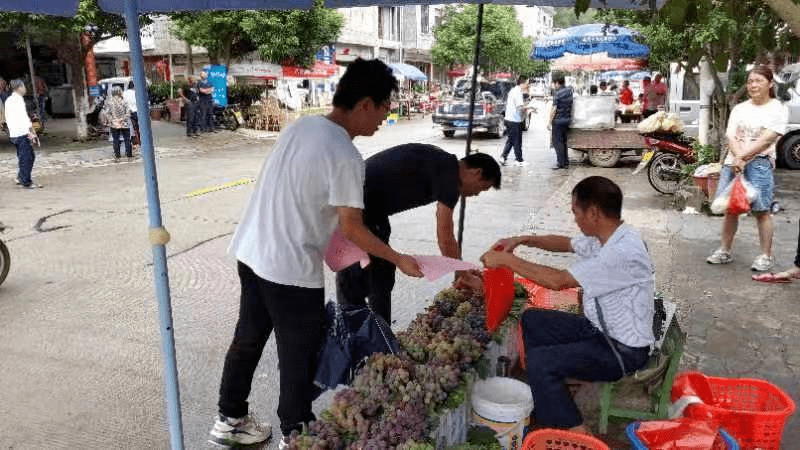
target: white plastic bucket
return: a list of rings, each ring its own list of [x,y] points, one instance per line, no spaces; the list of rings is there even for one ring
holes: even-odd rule
[[[517,450],[521,448],[524,430],[529,423],[529,416],[533,409],[533,400],[530,388],[527,384],[512,378],[500,377],[495,377],[478,381],[474,384],[471,399],[473,424],[488,426],[496,432],[496,437],[504,450]]]

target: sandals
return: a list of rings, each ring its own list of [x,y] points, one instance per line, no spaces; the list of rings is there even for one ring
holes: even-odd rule
[[[784,273],[777,273],[779,274],[771,273],[765,273],[761,274],[753,275],[752,278],[755,281],[769,283],[779,283],[781,284],[792,283],[793,277],[788,274]]]

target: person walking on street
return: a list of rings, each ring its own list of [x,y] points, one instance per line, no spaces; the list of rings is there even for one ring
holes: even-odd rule
[[[210,433],[212,441],[227,445],[253,444],[265,441],[271,437],[271,425],[258,422],[250,413],[247,400],[262,351],[274,328],[277,346],[280,391],[277,412],[284,437],[278,448],[286,448],[289,434],[315,419],[311,407],[314,394],[313,382],[318,352],[325,332],[323,256],[337,225],[343,236],[368,253],[391,262],[407,275],[421,277],[422,273],[413,257],[396,252],[368,230],[362,219],[365,162],[351,140],[357,136],[372,136],[389,113],[391,94],[399,87],[391,69],[379,60],[358,59],[350,64],[340,80],[333,98],[333,109],[327,116],[306,116],[295,121],[282,132],[271,155],[265,160],[255,187],[230,244],[229,251],[237,260],[241,289],[239,316],[233,340],[226,355],[219,394],[219,414]]]
[[[199,97],[199,125],[203,132],[215,132],[213,112],[213,100],[212,96],[214,88],[208,80],[207,77],[208,75],[206,71],[201,71],[199,80],[196,87]]]
[[[26,92],[25,83],[20,79],[15,79],[10,82],[11,95],[6,100],[4,106],[5,117],[10,139],[16,148],[18,161],[18,174],[15,180],[16,184],[24,188],[40,188],[43,186],[32,181],[31,174],[35,159],[33,144],[39,144],[39,140],[28,115],[24,99]]]
[[[740,173],[758,192],[758,196],[750,205],[751,211],[757,222],[761,254],[756,257],[751,266],[752,271],[764,272],[774,267],[774,258],[772,254],[773,226],[771,211],[775,185],[773,172],[776,153],[775,143],[786,131],[788,120],[788,112],[785,106],[775,98],[772,70],[765,66],[757,66],[748,73],[746,85],[748,95],[750,99],[735,106],[731,111],[726,132],[728,140],[728,151],[723,163],[717,190],[718,196]],[[739,215],[731,215],[726,213],[723,222],[721,244],[706,260],[709,264],[726,264],[733,261],[731,251],[735,234],[738,227]]]
[[[124,141],[125,147],[126,157],[132,158],[132,148],[130,136],[130,118],[131,114],[120,87],[114,86],[111,91],[111,95],[104,105],[103,112],[106,122],[110,129],[112,135],[114,155],[116,159],[120,159],[120,140]]]
[[[572,117],[573,93],[571,89],[565,86],[565,78],[563,73],[557,73],[553,75],[553,80],[556,90],[553,100],[548,127],[552,133],[552,143],[556,153],[557,163],[552,169],[567,169],[569,164],[567,150],[567,134]]]
[[[123,97],[130,112],[130,117],[133,133],[131,140],[132,144],[140,145],[140,138],[138,116],[137,111],[136,94],[133,81],[131,80],[128,84],[127,89],[123,92]]]
[[[183,99],[186,106],[186,135],[189,137],[194,137],[199,136],[198,116],[199,98],[194,78],[190,76],[188,79],[189,85],[185,88],[179,89],[179,96]]]
[[[46,113],[45,108],[48,95],[48,87],[46,83],[42,78],[38,76],[34,76],[35,92],[38,103],[38,108],[39,118],[43,126],[46,119]]]
[[[453,211],[460,197],[475,196],[493,187],[499,189],[501,181],[501,169],[492,156],[480,153],[472,153],[459,161],[456,156],[433,145],[417,143],[396,146],[375,154],[366,160],[364,191],[364,223],[371,232],[388,244],[391,231],[389,216],[421,206],[436,202],[436,236],[441,255],[460,260],[461,255],[454,231]],[[336,273],[338,303],[342,305],[364,305],[367,298],[372,310],[391,324],[391,295],[395,282],[395,266],[390,262],[372,255],[368,265],[363,269],[359,262]]]
[[[506,165],[508,155],[513,147],[516,159],[515,166],[525,166],[530,163],[523,161],[522,150],[522,123],[525,111],[523,91],[527,89],[528,80],[524,77],[519,77],[517,81],[517,85],[508,92],[504,118],[507,135],[507,140],[502,155],[502,164]]]

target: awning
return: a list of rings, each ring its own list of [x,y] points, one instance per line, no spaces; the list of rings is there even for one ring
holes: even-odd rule
[[[395,76],[399,75],[405,79],[415,81],[427,81],[428,77],[421,71],[416,67],[408,64],[400,63],[391,63],[387,64],[393,69]]]

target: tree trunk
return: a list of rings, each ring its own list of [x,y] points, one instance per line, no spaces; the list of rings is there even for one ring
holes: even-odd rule
[[[86,115],[88,111],[88,102],[86,94],[86,88],[84,68],[84,63],[85,53],[80,42],[80,37],[78,33],[73,33],[65,36],[59,44],[51,46],[56,49],[57,57],[70,68],[73,90],[73,97],[74,111],[76,119],[76,136],[78,140],[85,140],[88,136],[88,131],[86,119]]]
[[[800,37],[800,5],[796,4],[793,0],[765,0],[765,2],[790,28],[795,36]]]
[[[194,75],[194,64],[193,57],[192,48],[191,44],[187,43],[186,44],[187,61],[188,69],[188,75]]]

